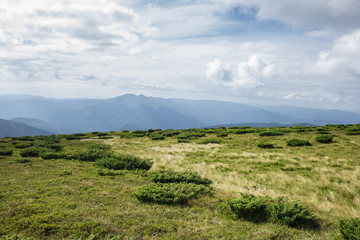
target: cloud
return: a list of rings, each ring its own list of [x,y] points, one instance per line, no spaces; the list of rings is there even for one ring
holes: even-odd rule
[[[216,83],[225,85],[230,86],[234,88],[241,88],[248,89],[255,88],[263,84],[263,79],[271,78],[274,72],[274,65],[269,64],[267,63],[257,55],[252,55],[248,61],[244,61],[234,64],[226,64],[222,63],[219,59],[215,59],[215,60],[206,64],[206,76],[211,79]]]
[[[348,75],[353,75],[360,76],[360,61],[359,63],[360,55],[360,29],[359,29],[350,34],[344,35],[336,39],[335,40],[331,49],[320,52],[319,55],[318,60],[315,65],[315,71],[319,73],[327,75],[332,74],[341,74],[341,76]]]

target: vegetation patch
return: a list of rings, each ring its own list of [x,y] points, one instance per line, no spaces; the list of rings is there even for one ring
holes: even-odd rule
[[[101,149],[88,149],[88,150],[76,152],[71,155],[72,160],[73,159],[76,159],[82,161],[90,161],[92,162],[102,158],[109,157],[111,156],[111,152],[105,151]]]
[[[4,148],[0,148],[0,156],[12,156],[13,152],[13,150]]]
[[[358,218],[351,218],[349,219],[340,220],[339,223],[339,230],[344,240],[356,240],[360,239],[360,219]]]
[[[316,136],[316,141],[320,143],[326,143],[324,144],[331,143],[333,140],[333,135],[322,135],[317,137]]]
[[[268,143],[260,143],[257,145],[259,148],[270,149],[275,148],[274,144]]]
[[[306,140],[298,139],[295,138],[295,139],[288,140],[287,142],[287,146],[293,147],[304,146],[311,146],[310,142]]]
[[[171,170],[158,170],[160,171],[156,171],[150,172],[149,171],[148,176],[153,182],[166,183],[180,183],[182,182],[187,183],[191,183],[203,185],[209,185],[213,182],[209,179],[201,177],[198,173],[194,172],[187,171],[185,172],[178,172]]]
[[[263,131],[259,132],[259,136],[279,136],[284,135],[284,132],[283,132],[279,130],[266,130],[268,131]]]
[[[45,160],[54,159],[67,159],[69,157],[68,154],[64,153],[50,152],[42,152],[41,154],[40,152],[40,157]]]
[[[219,144],[223,141],[221,139],[215,138],[207,138],[203,140],[202,139],[201,144]]]
[[[186,204],[190,200],[196,198],[200,194],[211,194],[211,189],[207,186],[190,183],[154,183],[142,186],[133,194],[139,201],[144,202],[152,203],[169,204]]]
[[[15,145],[15,148],[18,149],[23,149],[28,148],[33,146],[35,145],[31,142],[26,142],[22,143],[19,143]]]
[[[95,163],[95,165],[114,170],[135,170],[137,169],[148,170],[152,167],[152,162],[148,160],[145,160],[135,156],[122,154],[124,155],[120,155],[104,158],[98,159]]]
[[[35,147],[31,147],[24,149],[20,151],[20,155],[23,157],[39,157],[40,154],[43,150],[41,148]]]
[[[152,140],[164,140],[165,138],[165,136],[159,133],[153,133],[149,135],[149,138]]]

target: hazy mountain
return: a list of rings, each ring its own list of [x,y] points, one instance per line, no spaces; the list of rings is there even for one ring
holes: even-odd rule
[[[53,133],[36,128],[23,124],[14,122],[12,121],[0,119],[0,138],[5,137],[12,137],[27,136],[46,135],[50,135]]]
[[[0,118],[7,119],[14,119],[18,122],[23,123],[55,133],[73,133],[77,132],[129,130],[157,128],[168,129],[194,128],[235,123],[273,123],[284,124],[305,123],[318,125],[331,124],[351,124],[360,122],[360,116],[355,113],[337,110],[324,110],[286,106],[266,106],[256,107],[238,103],[219,101],[172,99],[167,99],[128,94],[114,98],[100,100],[92,99],[53,99],[23,95],[12,95],[0,96]]]

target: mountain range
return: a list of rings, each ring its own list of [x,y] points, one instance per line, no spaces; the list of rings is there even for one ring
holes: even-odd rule
[[[55,99],[24,95],[0,95],[0,118],[15,123],[29,126],[36,129],[41,130],[48,134],[72,133],[98,131],[107,131],[149,129],[169,129],[198,128],[230,124],[239,125],[246,123],[271,125],[270,123],[283,125],[290,124],[300,125],[309,124],[317,125],[336,124],[353,124],[360,123],[360,115],[352,112],[337,110],[325,110],[291,106],[252,106],[239,103],[207,100],[167,99],[128,94],[122,96],[106,99]],[[3,120],[0,124],[0,129],[11,128]],[[32,135],[25,131],[22,135]]]

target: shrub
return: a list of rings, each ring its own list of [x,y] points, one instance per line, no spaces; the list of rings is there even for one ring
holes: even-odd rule
[[[187,139],[178,139],[178,143],[187,143],[191,141]]]
[[[65,136],[65,139],[68,140],[79,140],[80,138],[80,136],[74,135],[69,135]]]
[[[358,218],[352,218],[348,219],[340,220],[339,225],[339,230],[343,238],[347,240],[356,240],[360,239],[360,219]]]
[[[62,171],[59,175],[61,176],[65,176],[72,175],[72,172],[67,170]]]
[[[35,145],[31,142],[25,142],[23,143],[19,143],[15,145],[15,148],[18,149],[23,149],[34,146]]]
[[[276,204],[272,204],[270,212],[272,221],[281,223],[290,227],[298,227],[315,228],[319,227],[318,219],[315,216],[312,211],[296,202],[290,202],[283,198],[278,198]]]
[[[201,143],[202,144],[211,144],[209,143],[215,144],[219,144],[221,143],[221,139],[215,138],[206,138],[208,139],[204,139]]]
[[[19,158],[17,159],[16,159],[12,162],[17,163],[28,163],[32,161],[29,159],[23,158]]]
[[[153,133],[149,135],[149,138],[152,140],[164,140],[165,138],[165,136],[159,133]]]
[[[316,137],[316,141],[320,143],[331,143],[333,140],[333,136],[331,135],[323,135]]]
[[[350,135],[360,135],[360,124],[358,124],[356,125],[347,127],[345,131],[345,134]]]
[[[197,139],[205,136],[205,133],[204,133],[197,131],[184,131],[186,132],[181,132],[177,137],[178,140],[182,139],[183,140],[188,140]]]
[[[152,167],[152,162],[148,160],[144,160],[138,157],[130,155],[120,155],[116,156],[98,159],[95,163],[95,165],[103,167],[114,170],[124,170],[122,169],[130,170],[134,170],[139,169],[148,170]]]
[[[218,132],[217,135],[217,137],[227,137],[228,136],[228,132]]]
[[[54,159],[67,159],[68,157],[69,156],[65,153],[61,153],[49,152],[42,152],[41,154],[40,152],[40,157],[45,160]]]
[[[306,140],[296,139],[292,139],[287,141],[287,145],[292,147],[301,146],[311,146],[310,142]]]
[[[275,146],[273,144],[269,143],[259,143],[257,146],[260,148],[268,149],[275,148]]]
[[[137,199],[142,202],[156,203],[167,204],[185,204],[191,199],[196,198],[200,194],[210,194],[211,192],[210,188],[206,186],[189,183],[151,183],[153,184],[146,185],[139,188],[134,194]]]
[[[284,133],[278,130],[266,130],[268,131],[263,131],[259,132],[259,136],[277,136],[284,135]]]
[[[39,155],[42,151],[42,149],[35,147],[31,147],[24,149],[20,151],[20,155],[23,157],[39,157]]]
[[[14,151],[10,149],[6,149],[0,148],[0,156],[12,156],[13,152]]]
[[[72,154],[71,158],[76,159],[82,161],[95,161],[99,159],[111,156],[111,153],[108,152],[103,150],[89,149],[85,151],[83,151],[77,152],[73,154]]]
[[[198,173],[194,172],[187,171],[185,172],[178,172],[171,170],[160,170],[158,171],[150,172],[149,171],[148,176],[152,181],[162,183],[179,183],[181,182],[198,184],[205,185],[209,185],[213,182],[209,179],[201,177]]]
[[[231,201],[227,201],[227,205],[230,207],[231,211],[237,215],[238,217],[249,221],[256,222],[263,222],[267,221],[270,216],[269,207],[270,205],[269,198],[265,197],[255,197],[254,195],[250,194],[245,194],[241,193],[242,197],[236,200]]]
[[[42,143],[41,143],[37,145],[39,147],[46,148],[48,149],[56,152],[61,150],[63,147],[59,144],[52,143],[46,142]]]

